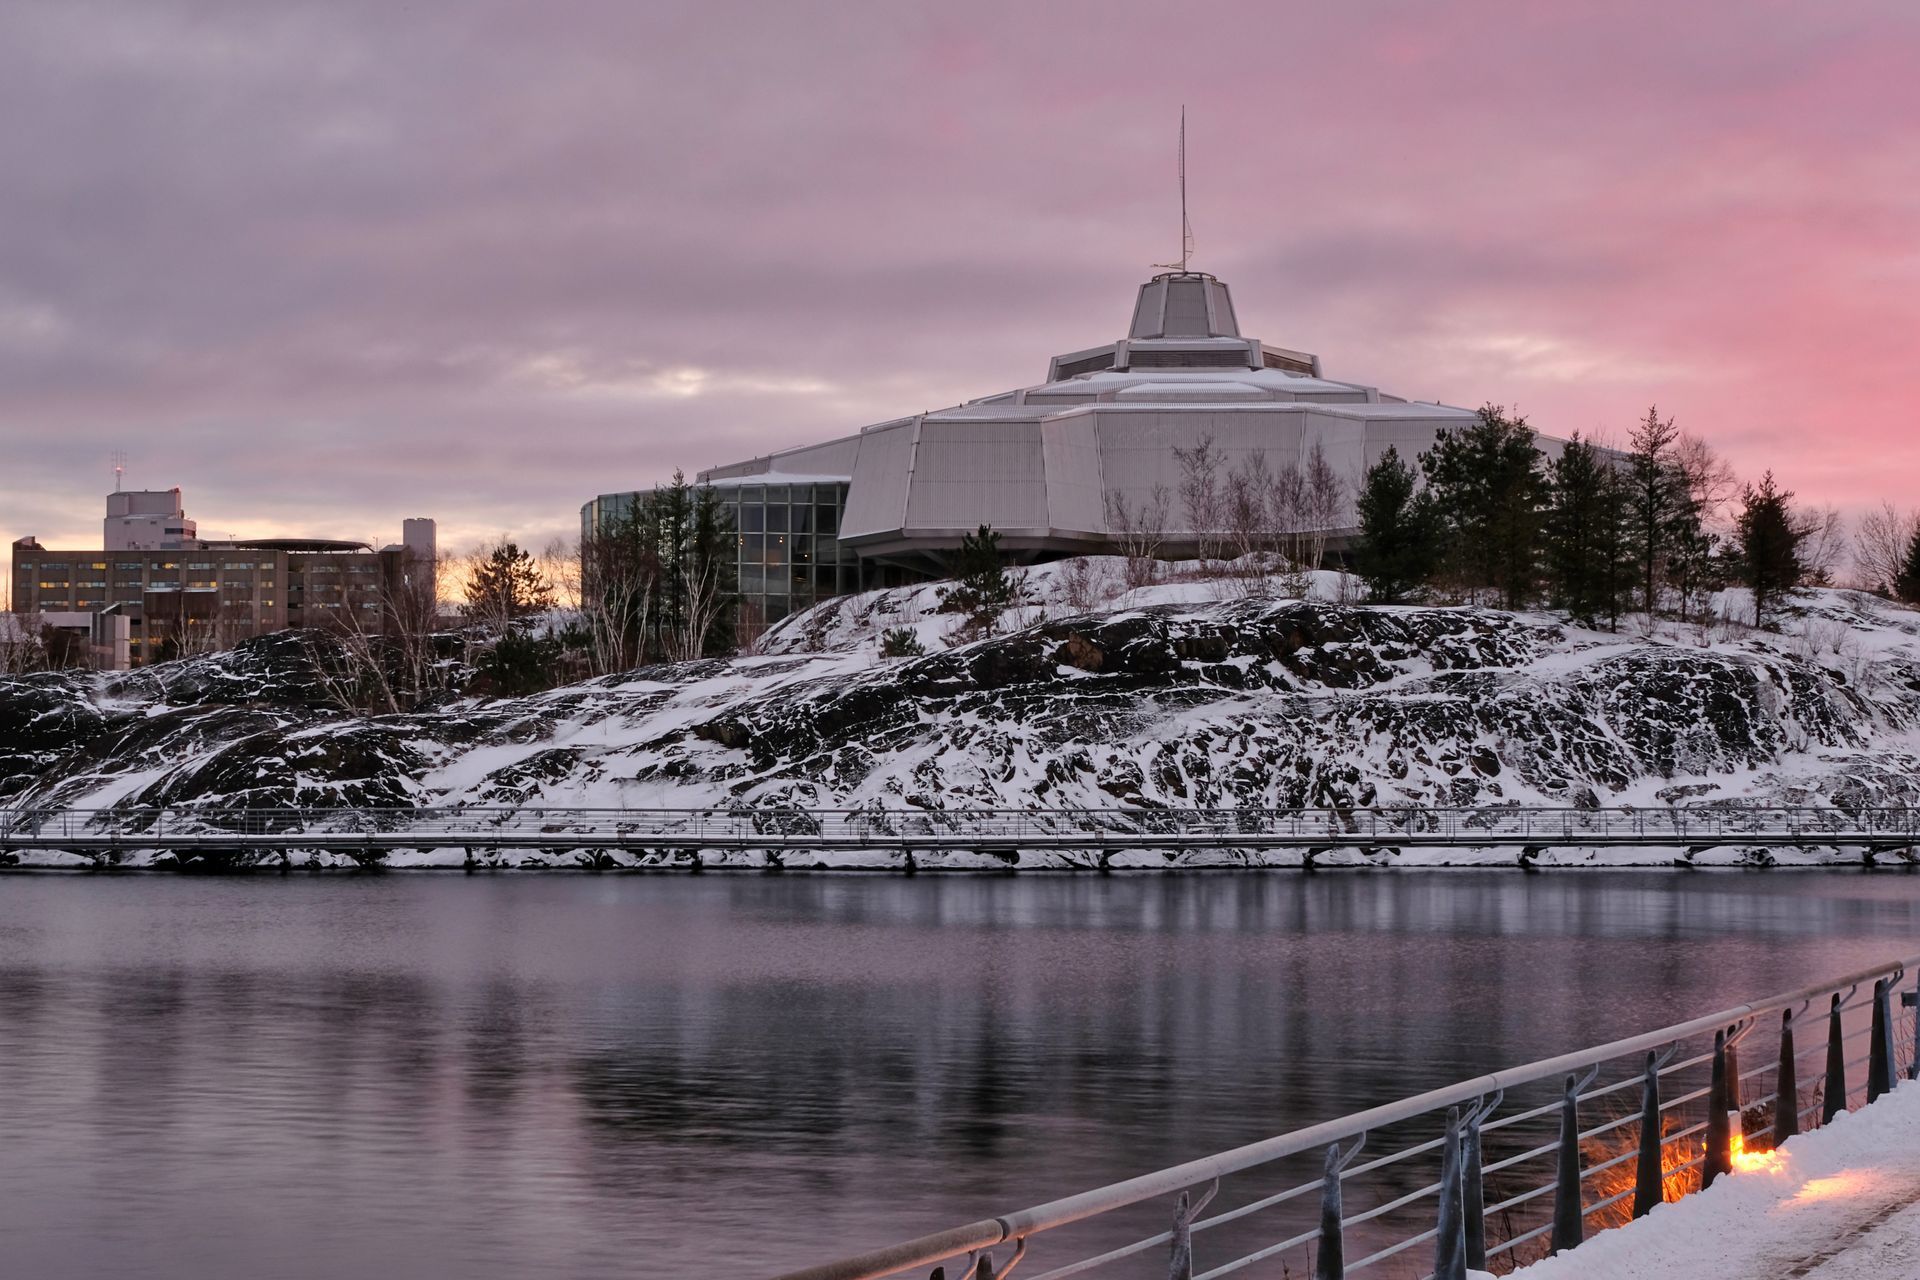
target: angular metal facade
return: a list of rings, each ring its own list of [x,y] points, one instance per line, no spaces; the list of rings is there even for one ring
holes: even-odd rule
[[[1410,460],[1432,445],[1439,432],[1472,424],[1473,410],[1400,400],[1366,385],[1323,378],[1318,357],[1240,336],[1228,286],[1202,273],[1168,273],[1141,286],[1126,339],[1054,358],[1049,382],[868,428],[856,435],[702,472],[701,480],[739,482],[741,477],[843,479],[847,487],[838,537],[863,559],[930,567],[981,524],[992,525],[1008,551],[1031,556],[1079,554],[1111,547],[1110,511],[1116,498],[1135,510],[1161,489],[1170,497],[1168,553],[1188,553],[1197,539],[1179,499],[1181,471],[1178,453],[1210,440],[1220,457],[1220,479],[1261,453],[1272,471],[1305,464],[1316,446],[1352,493],[1365,470],[1392,446]],[[1331,534],[1338,538],[1358,522],[1349,503]],[[1550,455],[1560,442],[1541,438]]]

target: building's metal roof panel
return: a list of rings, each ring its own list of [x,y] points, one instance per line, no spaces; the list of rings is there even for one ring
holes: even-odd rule
[[[1043,424],[1039,426],[1045,470],[1049,525],[1058,530],[1082,530],[1094,534],[1105,530],[1103,481],[1096,419],[1084,416]]]
[[[962,423],[927,421],[921,429],[906,506],[906,529],[971,528],[983,523],[1000,528],[1047,527],[1045,463],[1039,433],[1028,423]]]
[[[912,472],[917,419],[905,419],[859,435],[859,448],[842,517],[841,537],[850,538],[900,529],[904,518],[908,482]]]
[[[740,462],[713,467],[698,473],[697,480],[709,483],[731,478],[758,475],[774,471],[808,475],[845,477],[851,475],[862,437],[857,434],[817,444],[796,447]]]

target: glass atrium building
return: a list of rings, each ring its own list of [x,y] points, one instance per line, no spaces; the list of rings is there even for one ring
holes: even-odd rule
[[[742,634],[750,635],[826,597],[863,590],[862,562],[839,541],[849,481],[825,477],[799,479],[781,478],[781,483],[768,483],[757,477],[750,481],[709,482],[730,523],[737,548],[736,577],[740,599]],[[642,493],[601,494],[582,507],[582,538],[590,539],[603,524],[623,516]]]

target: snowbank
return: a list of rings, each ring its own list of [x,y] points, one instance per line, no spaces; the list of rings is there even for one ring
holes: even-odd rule
[[[1674,1276],[1742,1280],[1794,1276],[1814,1280],[1910,1280],[1920,1274],[1920,1083],[1906,1082],[1872,1105],[1837,1117],[1833,1123],[1790,1140],[1763,1163],[1719,1180],[1701,1193],[1655,1208],[1646,1218],[1594,1236],[1576,1249],[1514,1272],[1525,1280],[1673,1280]]]

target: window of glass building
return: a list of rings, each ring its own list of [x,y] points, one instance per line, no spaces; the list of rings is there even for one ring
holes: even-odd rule
[[[763,628],[832,595],[861,589],[861,574],[857,557],[837,541],[847,489],[846,483],[749,486],[716,490],[733,514],[738,552],[737,577],[740,600],[740,637],[749,643]]]

